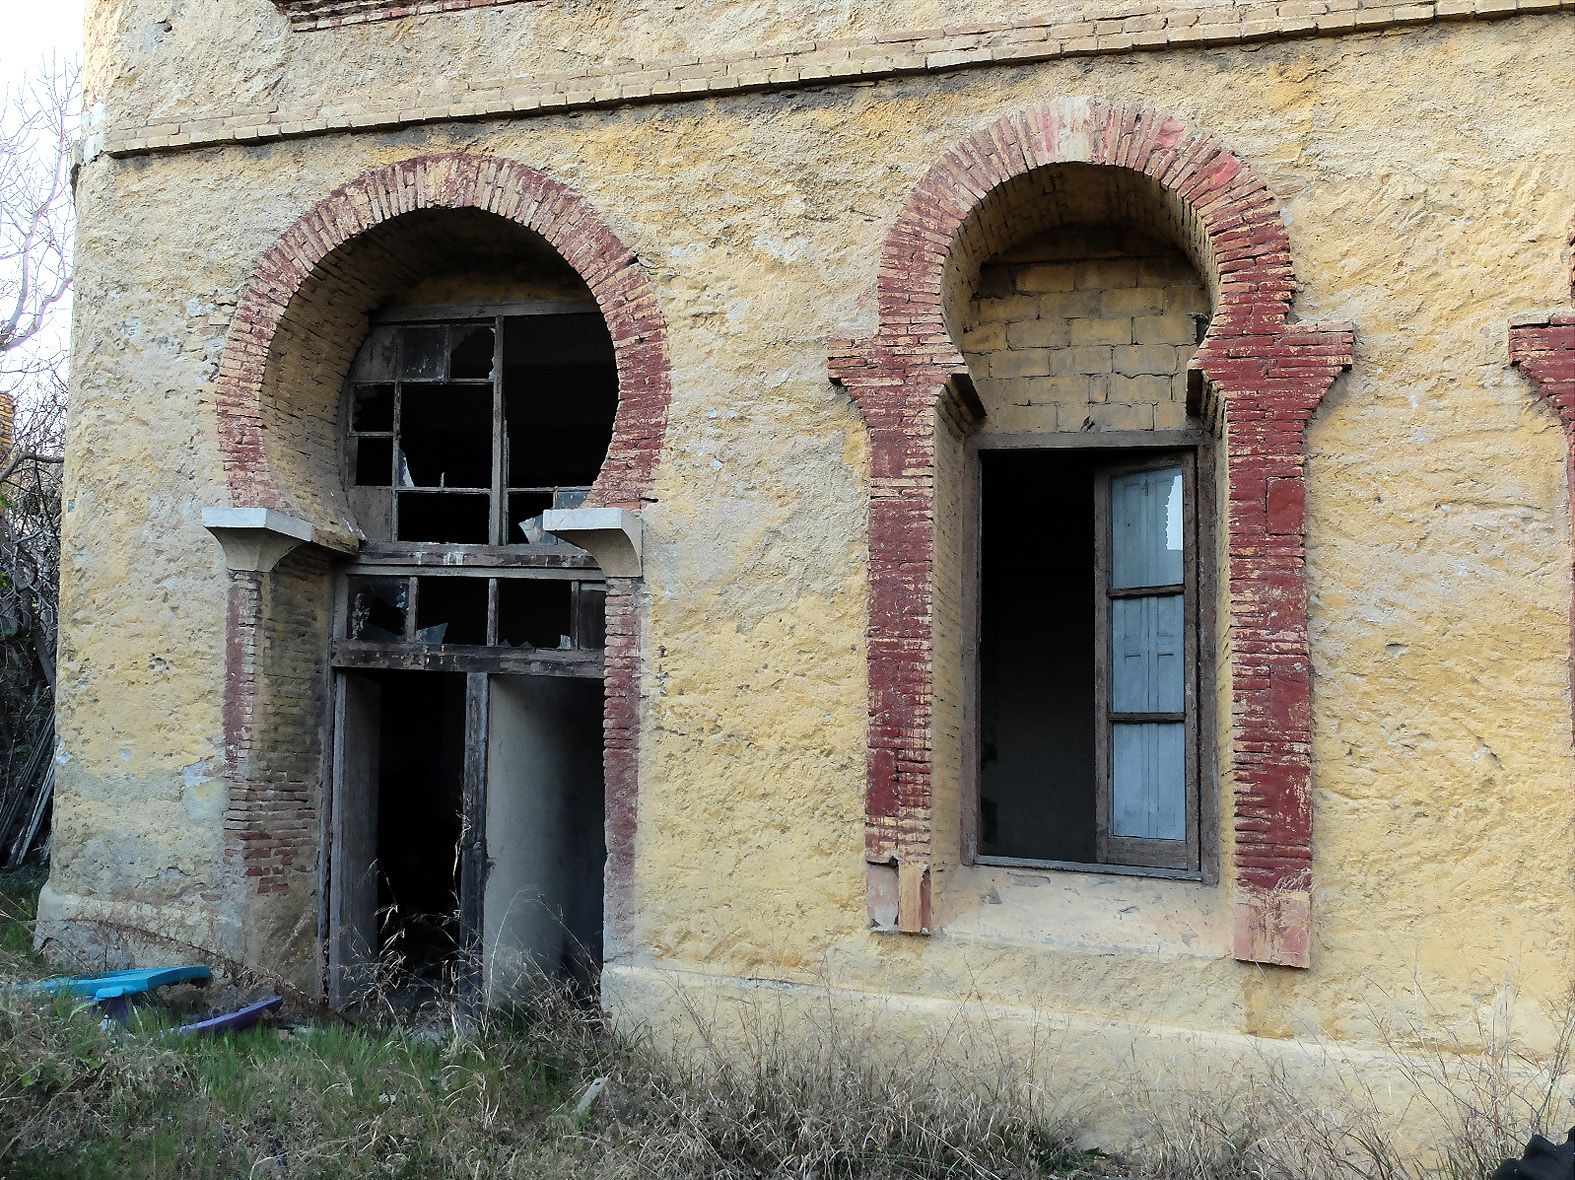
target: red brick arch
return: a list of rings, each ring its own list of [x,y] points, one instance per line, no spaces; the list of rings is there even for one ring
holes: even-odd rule
[[[619,379],[619,397],[611,447],[592,494],[592,503],[635,509],[649,494],[664,435],[670,388],[666,333],[653,289],[640,262],[585,198],[568,186],[522,164],[492,156],[447,154],[416,157],[367,172],[326,196],[288,228],[259,261],[240,298],[220,366],[218,403],[221,449],[232,499],[237,506],[291,509],[289,490],[274,470],[265,446],[264,382],[280,328],[300,290],[338,250],[375,227],[417,210],[480,210],[497,215],[540,236],[582,277],[598,304],[613,339]]]
[[[871,436],[869,682],[870,700],[866,858],[872,866],[897,866],[897,925],[910,933],[929,929],[933,820],[931,807],[936,410],[964,361],[943,320],[947,264],[967,224],[1003,184],[1040,168],[1073,163],[1125,170],[1151,179],[1177,213],[1195,260],[1214,284],[1215,314],[1192,365],[1206,377],[1227,446],[1229,492],[1228,551],[1236,955],[1245,960],[1303,966],[1309,962],[1311,865],[1310,689],[1303,510],[1303,431],[1325,392],[1353,360],[1354,330],[1347,325],[1292,325],[1288,317],[1296,285],[1288,236],[1274,196],[1239,156],[1177,117],[1140,106],[1073,98],[998,119],[948,151],[910,194],[884,244],[878,280],[879,327],[869,340],[833,342],[830,370],[863,411]]]
[[[348,521],[334,518],[335,495],[316,494],[302,483],[341,484],[337,443],[331,417],[287,424],[289,407],[276,396],[290,350],[306,348],[327,357],[299,397],[336,406],[342,371],[329,383],[326,372],[342,359],[346,366],[360,340],[325,340],[315,319],[325,305],[316,295],[340,290],[349,248],[369,242],[369,231],[423,210],[480,210],[538,235],[584,280],[600,309],[613,341],[618,377],[618,401],[609,451],[590,495],[591,504],[635,511],[649,498],[664,439],[671,388],[666,332],[652,285],[637,258],[585,198],[568,186],[522,164],[491,156],[448,154],[417,157],[366,172],[328,195],[296,220],[260,258],[240,297],[220,363],[217,400],[219,440],[232,506],[269,509],[305,517],[323,543],[349,550],[357,542]],[[271,573],[232,571],[229,594],[224,721],[230,796],[225,822],[226,860],[249,885],[250,927],[263,928],[271,897],[299,898],[310,889],[319,822],[321,758],[308,748],[319,738],[326,670],[305,627],[315,625],[312,604],[325,599],[329,566],[321,551],[304,551]],[[634,579],[610,578],[606,610],[604,757],[608,828],[607,927],[610,946],[628,929],[635,824],[640,660]],[[300,909],[286,906],[278,923],[289,926]],[[287,441],[269,445],[269,431]]]

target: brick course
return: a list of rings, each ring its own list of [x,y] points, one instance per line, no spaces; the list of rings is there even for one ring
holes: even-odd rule
[[[1202,411],[1226,437],[1229,671],[1232,684],[1231,746],[1238,958],[1305,967],[1309,961],[1311,864],[1310,685],[1302,520],[1287,486],[1303,480],[1303,429],[1322,396],[1352,360],[1354,332],[1348,325],[1316,327],[1288,323],[1295,283],[1288,237],[1273,197],[1242,160],[1177,118],[1141,107],[1071,99],[997,120],[951,150],[914,189],[885,242],[877,281],[879,328],[871,339],[833,341],[829,373],[849,391],[868,423],[871,441],[869,679],[870,703],[866,860],[926,878],[936,858],[934,835],[935,479],[942,393],[966,365],[943,320],[949,283],[956,284],[956,243],[970,250],[988,194],[1050,165],[1089,164],[1142,174],[1159,183],[1187,213],[1183,232],[1218,289],[1209,333],[1191,361],[1212,387]],[[901,930],[926,931],[932,922],[927,888],[907,890],[897,916]]]
[[[432,13],[455,12],[519,2],[521,0],[274,0],[275,4],[289,17],[292,29],[299,31],[317,30]]]
[[[110,127],[103,148],[116,156],[227,143],[261,142],[334,131],[369,130],[500,116],[525,117],[572,110],[708,98],[715,95],[854,82],[1083,56],[1131,53],[1362,33],[1450,20],[1483,20],[1575,10],[1575,0],[1438,0],[1432,3],[1365,3],[1358,12],[1355,0],[1262,0],[1201,9],[1169,4],[1130,5],[1122,18],[999,25],[960,25],[937,30],[896,32],[865,40],[814,42],[698,61],[690,56],[624,61],[571,74],[466,79],[461,88],[443,92],[427,81],[331,103],[275,104],[193,112],[179,119]],[[476,6],[475,0],[422,0],[396,5],[380,0],[331,0],[338,5],[366,4],[367,10],[304,20],[296,27],[332,29],[350,23]]]

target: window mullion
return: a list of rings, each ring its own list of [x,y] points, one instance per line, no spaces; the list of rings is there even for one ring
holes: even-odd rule
[[[495,545],[509,544],[507,496],[504,490],[507,482],[506,466],[507,462],[504,409],[503,368],[504,322],[501,316],[493,320],[494,347],[492,375],[493,407],[492,448],[491,534]]]
[[[1095,791],[1096,859],[1102,863],[1112,863],[1111,828],[1111,769],[1113,730],[1110,718],[1113,685],[1111,659],[1110,592],[1112,553],[1111,536],[1110,471],[1101,469],[1095,476],[1095,550],[1093,595],[1095,615]]]

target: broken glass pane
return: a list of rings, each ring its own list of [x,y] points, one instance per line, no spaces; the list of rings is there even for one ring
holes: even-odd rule
[[[587,583],[578,583],[576,606],[576,647],[582,650],[595,650],[605,648],[605,609],[606,593],[605,586]]]
[[[541,649],[567,649],[571,647],[572,583],[564,580],[533,578],[499,578],[499,642],[511,646],[526,646]]]
[[[407,380],[442,380],[445,374],[447,355],[447,330],[441,326],[413,326],[405,328],[403,333],[400,375]]]
[[[458,325],[453,329],[449,376],[453,379],[492,379],[494,366],[494,329],[490,326],[469,327]]]
[[[551,493],[523,493],[515,492],[508,495],[508,540],[513,543],[539,544],[556,542],[556,538],[542,529],[541,513],[554,506]]]
[[[394,386],[390,384],[363,384],[355,386],[351,423],[352,429],[361,432],[391,432],[394,428]]]
[[[493,398],[491,385],[442,385],[407,386],[402,395],[400,440],[414,487],[487,488],[491,487]]]
[[[363,437],[355,440],[355,483],[359,486],[389,487],[393,480],[393,441],[391,437]]]
[[[417,613],[417,637],[421,642],[454,645],[484,645],[487,639],[488,579],[470,577],[420,578]]]
[[[400,641],[404,639],[409,596],[408,578],[354,578],[349,580],[349,607],[347,623],[347,637],[353,640]]]
[[[1110,483],[1111,585],[1115,589],[1176,585],[1183,581],[1183,488],[1181,467],[1174,466],[1113,476]]]
[[[420,492],[400,492],[397,497],[398,540],[412,542],[443,542],[457,544],[489,544],[491,536],[491,497],[485,493]]]

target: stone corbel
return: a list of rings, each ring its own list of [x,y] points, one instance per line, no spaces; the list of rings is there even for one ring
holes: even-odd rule
[[[202,523],[215,537],[223,548],[227,569],[232,572],[268,573],[288,554],[303,544],[324,544],[314,526],[304,520],[265,508],[208,507],[202,510]],[[324,547],[337,548],[342,546],[329,544]]]
[[[638,578],[642,571],[642,520],[638,514],[621,508],[581,508],[551,509],[543,513],[543,530],[590,553],[608,577]]]

